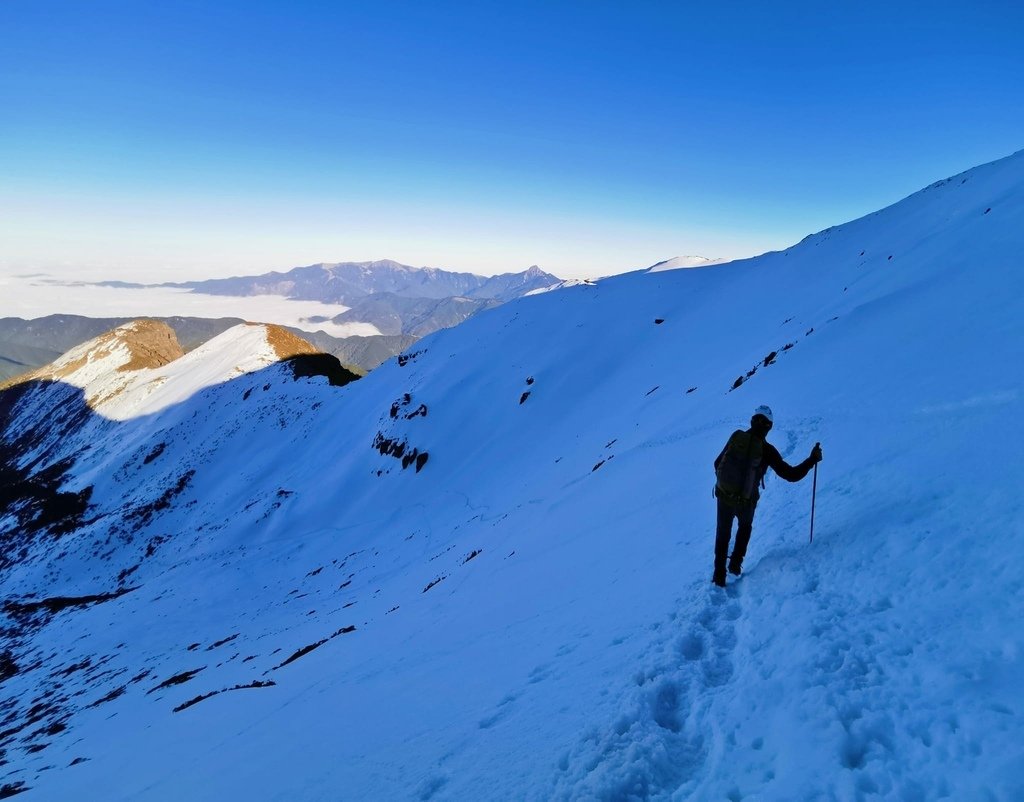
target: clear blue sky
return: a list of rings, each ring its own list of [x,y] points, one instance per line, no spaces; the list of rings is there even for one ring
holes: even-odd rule
[[[489,273],[523,269],[533,263],[564,276],[614,273],[685,253],[731,258],[788,246],[808,233],[875,210],[943,177],[1024,148],[1024,5],[1019,2],[580,2],[258,2],[4,0],[0,5],[0,270],[64,269],[102,277],[229,275],[315,262],[381,258]]]

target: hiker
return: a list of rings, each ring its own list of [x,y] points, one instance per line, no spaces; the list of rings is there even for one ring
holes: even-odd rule
[[[766,471],[770,467],[782,478],[791,482],[801,481],[822,457],[820,445],[816,444],[808,458],[796,466],[789,465],[782,458],[778,450],[765,439],[773,424],[773,415],[769,406],[761,405],[754,411],[749,431],[736,430],[714,463],[716,472],[717,523],[713,583],[721,587],[726,587],[726,564],[734,517],[738,522],[735,544],[728,565],[729,572],[737,576],[741,574],[743,561],[751,535],[753,516]]]

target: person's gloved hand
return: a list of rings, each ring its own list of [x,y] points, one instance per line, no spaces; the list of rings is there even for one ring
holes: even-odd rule
[[[823,460],[823,456],[822,451],[820,445],[820,443],[816,443],[811,452],[810,457],[813,465]]]

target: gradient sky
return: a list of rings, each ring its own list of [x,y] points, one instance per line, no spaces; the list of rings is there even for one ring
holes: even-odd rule
[[[534,263],[565,277],[621,272],[681,254],[737,258],[787,246],[814,231],[874,211],[936,180],[1024,148],[1024,3],[1014,2],[588,2],[303,2],[192,2],[4,0],[0,5],[0,272],[47,271],[89,278],[165,279],[252,273],[321,261],[379,259],[487,273],[521,270]]]

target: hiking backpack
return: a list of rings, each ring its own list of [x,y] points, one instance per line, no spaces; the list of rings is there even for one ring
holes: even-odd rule
[[[762,466],[765,442],[762,438],[753,435],[748,431],[737,430],[731,436],[717,463],[716,470],[716,496],[734,505],[748,505],[755,494],[756,486],[763,473]]]

